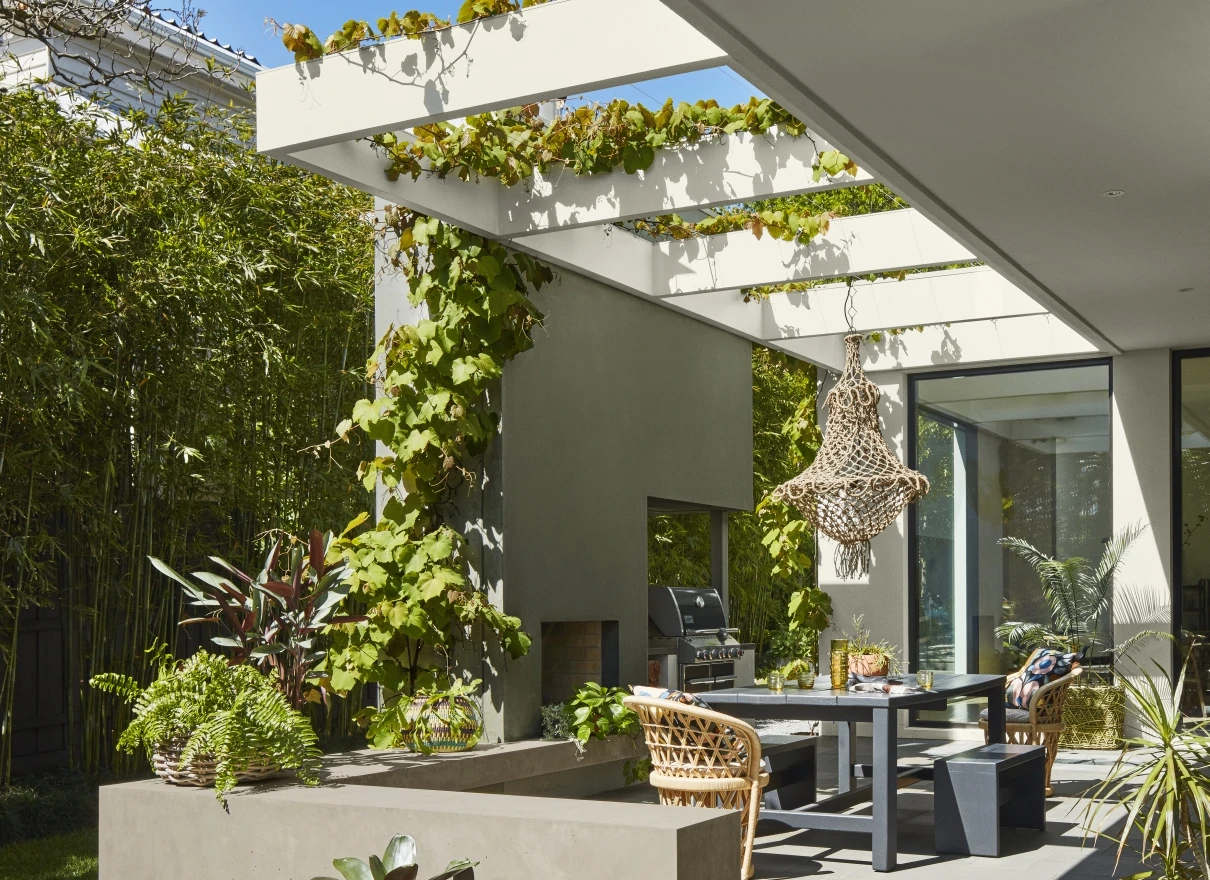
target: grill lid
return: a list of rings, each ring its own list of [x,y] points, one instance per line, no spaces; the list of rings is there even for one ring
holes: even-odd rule
[[[707,588],[649,587],[649,620],[664,637],[683,637],[689,633],[704,631],[716,632],[727,628],[726,614],[717,590]]]

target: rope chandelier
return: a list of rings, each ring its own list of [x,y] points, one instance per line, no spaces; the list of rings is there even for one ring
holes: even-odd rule
[[[813,463],[802,473],[775,489],[772,498],[793,505],[821,532],[838,542],[834,558],[836,571],[843,580],[867,575],[871,559],[870,540],[894,521],[905,507],[925,495],[929,489],[928,479],[900,462],[882,437],[877,409],[881,391],[865,375],[860,360],[861,334],[851,332],[845,338],[846,359],[843,373],[824,399],[828,414],[823,441]],[[850,285],[846,311],[853,331],[852,289]]]

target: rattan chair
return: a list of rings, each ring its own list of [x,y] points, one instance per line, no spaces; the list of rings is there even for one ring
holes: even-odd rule
[[[1079,678],[1083,670],[1077,665],[1070,673],[1045,684],[1032,694],[1027,709],[1006,708],[1006,740],[1010,743],[1029,745],[1043,745],[1046,750],[1045,784],[1047,797],[1052,796],[1051,771],[1057,754],[1059,739],[1064,726],[1062,718],[1064,705],[1069,687]],[[980,725],[987,741],[987,709],[980,712]]]
[[[652,764],[649,782],[658,789],[661,804],[740,810],[742,857],[740,877],[745,880],[753,874],[752,854],[756,825],[762,798],[761,789],[768,783],[769,775],[761,771],[761,745],[756,731],[746,723],[725,714],[664,699],[626,696],[623,703],[639,715]]]

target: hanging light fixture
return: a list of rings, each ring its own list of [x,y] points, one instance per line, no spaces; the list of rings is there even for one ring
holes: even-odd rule
[[[814,461],[804,472],[773,490],[773,499],[793,504],[817,529],[837,542],[834,567],[841,578],[850,579],[868,574],[870,563],[870,540],[893,522],[906,505],[928,493],[928,479],[900,462],[882,437],[877,410],[880,392],[862,370],[860,358],[861,335],[852,331],[845,339],[846,360],[843,373],[824,401],[828,414],[823,441]],[[850,286],[848,305],[849,327],[853,330]]]

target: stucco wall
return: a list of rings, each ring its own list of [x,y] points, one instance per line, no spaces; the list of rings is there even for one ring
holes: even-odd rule
[[[619,681],[646,682],[647,602],[647,498],[654,497],[730,509],[753,507],[751,344],[725,332],[566,270],[535,299],[546,319],[535,332],[535,347],[506,365],[500,388],[492,390],[502,417],[500,437],[487,454],[478,491],[461,506],[472,555],[493,603],[520,617],[534,641],[530,654],[517,662],[490,651],[486,658],[464,657],[477,666],[483,679],[486,741],[519,739],[539,733],[541,693],[541,625],[542,621],[618,620]],[[421,315],[406,302],[406,286],[397,274],[379,272],[376,283],[376,328],[379,336],[393,323],[415,322]]]
[[[739,338],[581,276],[563,272],[558,283],[537,297],[546,319],[533,348],[509,364],[504,372],[502,437],[499,445],[499,504],[504,525],[501,600],[506,611],[521,617],[530,633],[537,633],[543,620],[618,620],[620,682],[646,682],[647,602],[647,497],[656,497],[732,509],[752,508],[751,345]],[[504,682],[497,682],[489,717],[506,704],[503,718],[488,718],[488,733],[512,739],[538,732],[541,651],[537,639],[528,657],[507,663]]]
[[[1141,523],[1146,528],[1119,569],[1114,607],[1114,639],[1119,644],[1142,630],[1171,630],[1172,568],[1171,355],[1167,349],[1128,352],[1113,359],[1112,453],[1113,457],[1113,517],[1115,534],[1128,524]],[[1136,676],[1154,669],[1153,660],[1168,670],[1172,665],[1172,647],[1167,641],[1153,640],[1139,644],[1118,667],[1118,673]]]

